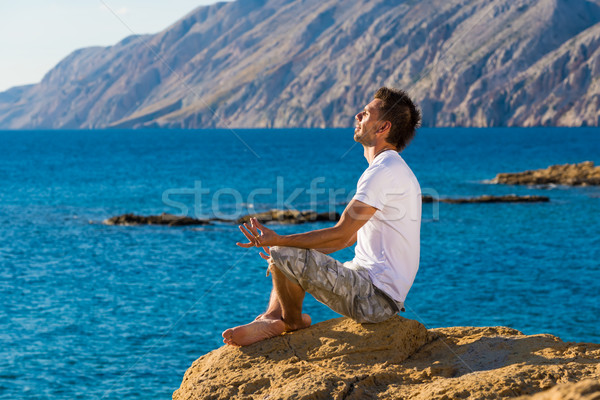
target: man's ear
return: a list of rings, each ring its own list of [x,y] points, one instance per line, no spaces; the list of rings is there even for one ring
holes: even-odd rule
[[[391,122],[389,121],[384,121],[382,125],[380,127],[378,131],[378,133],[381,132],[389,132],[389,131],[391,128]]]

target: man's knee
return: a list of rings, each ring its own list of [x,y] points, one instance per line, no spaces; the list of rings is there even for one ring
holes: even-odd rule
[[[304,261],[305,255],[301,255],[308,250],[298,248],[278,246],[272,246],[270,249],[269,270],[272,274],[276,269],[284,274],[290,280],[297,282],[300,274],[299,262]]]
[[[271,246],[269,249],[271,259],[278,258],[282,247],[278,246]]]
[[[273,246],[270,249],[270,264],[282,265],[287,262],[292,264],[296,262],[302,257],[302,253],[306,253],[306,249],[294,248],[295,247]]]
[[[282,250],[281,252],[282,247],[278,246],[273,246],[269,248],[270,252],[270,259],[268,260],[269,264],[268,271],[272,273],[274,269],[280,269],[276,266],[281,265],[282,257]]]
[[[377,293],[375,293],[365,298],[357,297],[354,300],[354,314],[353,319],[360,323],[377,323],[382,322],[396,315],[398,311],[397,307],[391,304],[390,300]]]

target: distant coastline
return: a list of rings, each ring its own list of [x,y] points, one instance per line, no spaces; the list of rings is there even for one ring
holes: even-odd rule
[[[597,1],[512,3],[489,4],[483,0],[465,2],[436,0],[393,4],[380,0],[367,9],[360,3],[342,4],[338,0],[273,3],[236,1],[200,7],[161,32],[151,35],[130,36],[113,46],[82,48],[65,57],[39,84],[17,87],[0,93],[0,129],[186,128],[191,129],[217,128],[351,127],[355,113],[380,85],[397,86],[409,91],[423,110],[423,126],[435,127],[554,126],[600,126],[597,109],[600,86],[594,84],[600,51],[600,5]]]

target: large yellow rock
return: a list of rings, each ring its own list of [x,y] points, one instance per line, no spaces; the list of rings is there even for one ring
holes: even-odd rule
[[[523,396],[518,398],[518,400],[600,400],[600,380],[588,379],[583,381],[575,383],[563,384],[558,385],[551,389],[531,396]]]
[[[552,335],[539,335],[527,336],[513,329],[502,327],[458,327],[427,330],[419,322],[398,317],[379,324],[358,324],[349,319],[340,318],[320,323],[306,329],[240,348],[224,346],[201,357],[186,372],[181,386],[173,395],[173,400],[202,399],[357,399],[437,399],[441,400],[462,399],[503,399],[535,394],[561,383],[575,382],[587,378],[600,379],[600,345],[567,343]],[[596,397],[568,397],[574,399],[590,400]],[[534,397],[535,400],[552,399],[556,397]]]
[[[287,398],[304,399],[320,399],[341,398],[352,389],[355,382],[369,378],[389,379],[388,366],[401,363],[428,341],[427,329],[418,322],[398,317],[379,324],[358,324],[346,317],[319,323],[309,328],[240,348],[225,346],[211,352],[195,361],[186,373],[180,388],[173,394],[173,399],[229,399],[256,398],[283,399]]]

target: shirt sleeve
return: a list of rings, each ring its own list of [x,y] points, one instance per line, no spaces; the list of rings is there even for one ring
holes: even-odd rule
[[[367,168],[359,180],[357,186],[357,191],[353,198],[371,206],[379,210],[382,210],[384,206],[384,202],[386,194],[386,189],[390,184],[390,180],[386,177],[387,174],[384,168],[377,167],[373,168]]]

